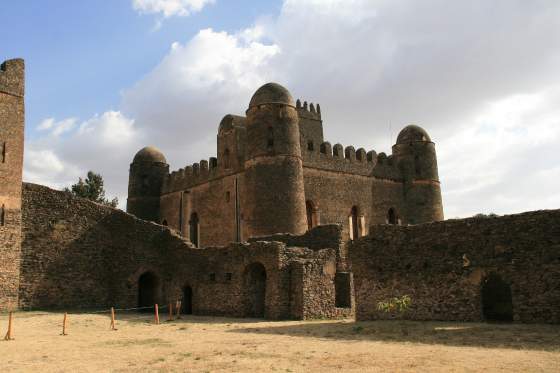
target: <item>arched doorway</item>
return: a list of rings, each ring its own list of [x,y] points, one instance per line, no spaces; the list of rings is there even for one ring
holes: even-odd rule
[[[138,282],[138,307],[150,307],[155,305],[159,301],[160,289],[160,283],[159,279],[155,273],[151,272],[145,272],[139,277]]]
[[[261,318],[265,316],[266,283],[267,276],[265,267],[260,263],[253,263],[246,268],[245,275],[246,278],[245,283],[247,295],[247,316]]]
[[[193,212],[190,217],[189,226],[190,237],[190,241],[192,242],[195,247],[199,247],[199,220],[198,216],[196,212]]]
[[[388,211],[387,216],[387,223],[390,224],[394,225],[398,224],[398,220],[397,215],[394,208],[390,208]]]
[[[193,294],[192,288],[190,286],[186,285],[183,289],[182,308],[182,312],[185,314],[192,314],[193,312],[192,306],[193,306],[192,300]]]
[[[318,225],[318,219],[317,208],[314,202],[310,200],[306,200],[306,208],[307,222],[308,230],[309,230]]]
[[[358,207],[354,205],[351,209],[350,222],[351,227],[350,227],[352,234],[351,239],[355,240],[359,238],[358,215]]]
[[[513,321],[513,310],[511,288],[509,284],[502,280],[500,276],[494,273],[493,273],[484,279],[481,290],[482,310],[485,320],[492,321],[504,321],[508,322]]]

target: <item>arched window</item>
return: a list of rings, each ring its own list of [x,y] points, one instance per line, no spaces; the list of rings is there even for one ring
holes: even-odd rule
[[[314,149],[314,144],[312,140],[309,140],[307,143],[307,147],[308,151],[313,151]]]
[[[226,148],[223,154],[223,165],[225,169],[229,169],[230,167],[230,152],[228,148]]]
[[[387,216],[387,223],[390,224],[394,225],[398,224],[398,220],[397,215],[394,208],[390,208],[388,211]]]
[[[359,230],[358,223],[359,225],[358,218],[358,208],[357,206],[353,206],[351,210],[350,219],[350,228],[351,236],[350,238],[354,240],[358,238],[359,238]]]
[[[190,240],[192,244],[196,247],[199,247],[199,220],[198,216],[196,212],[193,212],[190,217],[189,226]]]
[[[513,321],[513,309],[511,288],[509,284],[502,280],[500,276],[495,273],[491,273],[483,282],[481,290],[482,309],[484,318],[490,321]]]
[[[168,224],[167,220],[164,219],[161,224],[165,226],[168,226]]]
[[[318,209],[316,205],[313,201],[307,199],[306,204],[306,210],[307,220],[308,230],[309,230],[318,225],[319,225],[319,222]]]
[[[0,208],[0,226],[4,226],[5,224],[5,205],[2,205]]]

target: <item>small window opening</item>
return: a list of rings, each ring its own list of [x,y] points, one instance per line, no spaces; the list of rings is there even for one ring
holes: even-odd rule
[[[196,247],[199,247],[199,220],[198,216],[196,212],[192,212],[189,223],[189,227],[190,239],[191,243]]]
[[[421,167],[420,160],[419,156],[415,156],[414,162],[415,168],[415,172],[416,176],[420,176],[421,172]]]
[[[307,147],[308,151],[313,151],[314,149],[314,145],[313,141],[309,140],[307,143]]]
[[[5,163],[6,159],[6,143],[4,142],[0,144],[0,156],[2,163]]]
[[[228,190],[225,194],[225,198],[226,202],[229,202],[230,200],[230,193]]]
[[[231,168],[230,167],[230,153],[229,149],[226,148],[223,155],[223,165],[225,169]]]
[[[397,225],[399,221],[398,220],[397,215],[393,207],[388,210],[387,219],[387,223],[393,225]]]
[[[268,131],[267,146],[268,150],[269,150],[273,149],[274,145],[274,132],[273,127],[268,127]]]
[[[167,220],[164,219],[162,222],[162,225],[167,226],[168,226],[168,224]]]
[[[3,204],[0,209],[0,226],[4,226],[5,224],[5,207]]]
[[[354,240],[359,238],[359,236],[358,207],[357,206],[353,206],[351,210],[350,221],[350,229],[352,236],[350,238]]]
[[[226,281],[231,281],[232,279],[232,273],[226,273],[225,276]]]
[[[216,274],[214,273],[210,273],[209,276],[209,281],[211,282],[215,282],[216,280]]]

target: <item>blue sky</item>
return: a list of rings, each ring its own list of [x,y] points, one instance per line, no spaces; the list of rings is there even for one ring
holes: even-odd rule
[[[549,208],[560,208],[560,157],[557,150],[560,137],[560,2],[553,0],[524,1],[370,0],[79,0],[21,0],[0,7],[0,20],[4,33],[0,47],[0,60],[22,56],[26,61],[26,138],[24,180],[61,188],[67,186],[92,169],[105,177],[108,195],[126,201],[128,167],[136,151],[147,144],[159,147],[168,158],[172,171],[215,155],[217,125],[226,113],[243,114],[253,92],[262,84],[274,80],[289,88],[294,97],[321,104],[326,141],[389,153],[399,130],[412,122],[425,128],[436,143],[446,218],[469,216],[479,212],[502,214]]]

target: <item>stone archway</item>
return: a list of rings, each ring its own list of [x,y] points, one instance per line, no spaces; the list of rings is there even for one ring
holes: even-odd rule
[[[503,280],[498,274],[492,273],[484,279],[481,290],[482,310],[484,319],[490,321],[496,321],[509,322],[513,321],[513,309],[511,288],[509,284]]]
[[[160,296],[160,289],[161,287],[159,277],[153,272],[149,271],[143,273],[138,279],[138,307],[150,307],[154,305],[159,302]]]
[[[267,275],[265,267],[260,263],[256,262],[249,265],[245,271],[245,284],[247,297],[246,312],[247,316],[252,317],[261,318],[265,317],[266,291]]]

